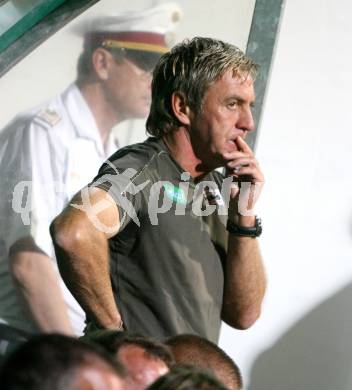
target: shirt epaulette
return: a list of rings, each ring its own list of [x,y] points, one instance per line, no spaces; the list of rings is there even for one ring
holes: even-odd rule
[[[53,127],[58,123],[60,122],[61,118],[61,116],[54,110],[47,108],[40,110],[35,116],[35,119],[37,119],[42,122],[43,122],[51,127]]]

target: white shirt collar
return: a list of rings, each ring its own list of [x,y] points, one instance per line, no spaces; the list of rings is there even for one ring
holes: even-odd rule
[[[98,128],[94,117],[87,103],[79,89],[75,83],[73,83],[66,89],[62,95],[63,103],[77,132],[79,137],[95,141],[96,147],[99,154],[105,157],[109,157],[117,148],[117,144],[115,141],[113,134],[110,134],[106,147],[106,152],[105,152]]]

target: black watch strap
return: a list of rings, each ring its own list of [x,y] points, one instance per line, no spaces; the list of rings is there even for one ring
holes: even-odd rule
[[[253,227],[245,227],[239,226],[230,220],[227,221],[227,225],[226,227],[228,232],[232,234],[237,236],[250,237],[258,237],[260,236],[262,232],[262,228],[261,219],[256,217],[255,218],[255,226]]]

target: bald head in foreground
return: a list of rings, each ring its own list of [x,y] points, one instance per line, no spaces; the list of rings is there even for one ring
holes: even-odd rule
[[[143,336],[126,332],[115,331],[99,331],[83,337],[87,341],[95,344],[102,348],[120,364],[124,367],[125,375],[126,390],[143,390],[161,376],[167,373],[174,364],[174,359],[169,348],[160,342]]]
[[[243,387],[242,377],[239,369],[235,362],[219,347],[215,344],[205,339],[198,336],[185,334],[172,337],[166,340],[165,344],[169,346],[173,354],[177,364],[190,364],[205,370],[209,371],[217,377],[220,381],[226,385],[229,390],[241,390]]]

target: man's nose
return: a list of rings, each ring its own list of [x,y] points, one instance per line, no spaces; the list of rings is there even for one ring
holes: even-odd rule
[[[253,117],[252,112],[250,107],[243,107],[243,111],[242,111],[240,119],[237,127],[240,128],[245,131],[249,132],[254,130],[255,126]]]

